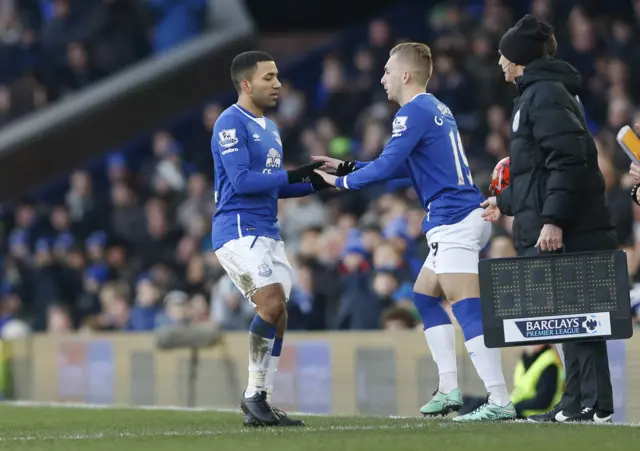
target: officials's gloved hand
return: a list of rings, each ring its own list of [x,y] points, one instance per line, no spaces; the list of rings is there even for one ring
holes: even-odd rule
[[[338,177],[342,177],[347,175],[351,173],[355,170],[356,165],[356,161],[343,161],[343,162],[339,164],[336,170],[335,175]]]
[[[314,174],[314,170],[320,167],[325,163],[319,161],[317,162],[311,163],[304,165],[292,170],[287,170],[288,182],[289,184],[302,183],[311,183],[311,175]]]

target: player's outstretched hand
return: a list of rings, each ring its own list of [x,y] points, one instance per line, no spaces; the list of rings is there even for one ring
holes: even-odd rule
[[[485,221],[493,222],[497,221],[502,217],[502,213],[497,205],[497,201],[496,197],[490,197],[479,205],[486,210],[481,214]]]
[[[324,181],[325,182],[331,186],[335,187],[336,185],[336,181],[338,177],[334,175],[326,173],[326,172],[316,169],[314,172],[320,176],[321,176]]]
[[[338,159],[325,156],[311,156],[311,159],[315,162],[322,162],[320,169],[326,172],[329,171],[334,172],[338,170],[339,165],[343,163],[343,161]]]
[[[303,183],[310,183],[310,176],[315,172],[313,171],[322,166],[324,164],[321,162],[314,162],[309,164],[304,165],[292,170],[287,170],[288,180],[288,184]]]

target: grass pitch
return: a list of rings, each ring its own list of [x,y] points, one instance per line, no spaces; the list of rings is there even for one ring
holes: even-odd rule
[[[461,425],[448,420],[428,420],[417,418],[330,417],[313,416],[304,417],[308,427],[291,429],[277,428],[248,429],[242,426],[241,414],[210,411],[192,411],[101,408],[22,407],[0,404],[0,451],[7,451],[219,451],[228,450],[251,451],[320,451],[362,451],[441,450],[498,451],[503,450],[526,451],[546,451],[629,450],[640,449],[640,427],[617,425],[541,425],[521,423],[504,423]]]

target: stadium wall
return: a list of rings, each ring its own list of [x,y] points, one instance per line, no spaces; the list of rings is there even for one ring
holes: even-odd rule
[[[228,333],[220,344],[210,349],[166,351],[156,350],[154,335],[126,334],[91,336],[76,335],[56,337],[41,335],[22,342],[13,342],[10,351],[4,346],[5,354],[0,360],[10,362],[11,398],[41,402],[81,402],[113,405],[207,407],[236,409],[247,377],[247,343],[245,333]],[[373,332],[369,333],[290,333],[287,337],[275,383],[274,404],[286,410],[321,414],[414,415],[438,384],[437,372],[421,334],[413,332]],[[630,340],[609,342],[610,360],[616,407],[616,421],[640,422],[640,338],[637,334]],[[467,356],[460,335],[457,344],[460,383],[465,394],[483,395],[484,389]],[[503,349],[503,364],[509,385],[520,352],[517,348]]]

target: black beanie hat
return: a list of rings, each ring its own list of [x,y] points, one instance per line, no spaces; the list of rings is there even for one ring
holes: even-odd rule
[[[553,33],[553,28],[549,25],[543,22],[537,20],[534,16],[527,14],[515,24],[515,26],[507,31],[500,40],[499,47],[500,52],[511,62],[517,65],[526,66],[534,60],[545,56],[545,43]]]

